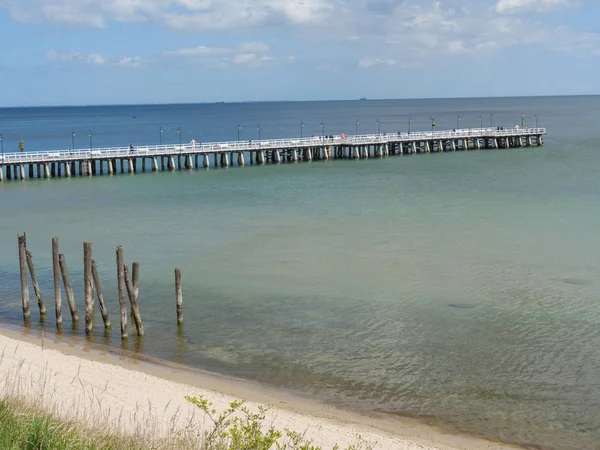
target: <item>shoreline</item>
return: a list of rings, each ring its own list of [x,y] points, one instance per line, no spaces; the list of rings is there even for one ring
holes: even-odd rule
[[[173,424],[174,414],[179,414],[177,421],[185,424],[198,413],[184,400],[184,395],[202,395],[213,402],[218,410],[222,410],[234,399],[245,399],[249,407],[269,405],[269,414],[275,426],[306,433],[307,437],[326,449],[338,442],[342,447],[356,443],[358,434],[370,442],[377,442],[376,449],[513,449],[518,447],[466,435],[448,433],[414,419],[404,418],[398,419],[386,418],[381,414],[365,415],[341,409],[285,391],[234,377],[212,373],[128,351],[110,348],[76,339],[71,342],[56,342],[55,335],[48,335],[3,324],[0,328],[0,345],[3,350],[0,371],[4,376],[16,367],[27,366],[29,380],[23,380],[20,374],[19,385],[24,384],[28,386],[26,394],[35,394],[36,383],[48,389],[45,383],[56,382],[54,393],[60,393],[60,402],[53,398],[44,406],[62,410],[77,405],[84,408],[90,416],[76,419],[87,421],[98,414],[112,420],[117,409],[121,411],[117,422],[124,432],[135,430],[141,422],[155,424],[159,434]],[[96,396],[100,390],[103,397],[93,398],[96,414],[90,412],[91,393],[85,391],[87,385]],[[141,420],[139,405],[149,410]],[[80,378],[80,384],[71,383],[76,378]]]

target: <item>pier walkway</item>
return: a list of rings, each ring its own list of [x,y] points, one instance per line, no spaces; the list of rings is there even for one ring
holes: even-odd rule
[[[323,136],[299,138],[198,143],[188,143],[131,147],[102,148],[9,153],[0,156],[0,181],[34,178],[46,178],[144,172],[151,171],[217,167],[225,167],[236,165],[339,159],[363,159],[396,155],[423,153],[540,146],[544,144],[541,136],[546,134],[546,128],[481,128],[440,131],[343,136]]]

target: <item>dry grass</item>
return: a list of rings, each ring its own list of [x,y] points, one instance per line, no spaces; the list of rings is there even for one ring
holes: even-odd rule
[[[323,450],[306,439],[304,434],[289,429],[279,430],[266,421],[267,408],[250,409],[241,401],[234,401],[224,411],[217,411],[209,401],[202,397],[185,397],[195,412],[190,416],[179,409],[165,420],[167,406],[161,415],[149,400],[147,405],[136,405],[135,410],[127,414],[113,410],[107,404],[106,397],[111,395],[108,383],[101,387],[86,384],[79,376],[79,369],[70,381],[77,396],[64,400],[51,380],[59,374],[50,371],[47,364],[41,367],[37,377],[33,377],[25,359],[16,359],[16,348],[13,355],[8,355],[6,347],[0,356],[0,367],[10,364],[10,369],[3,371],[0,383],[0,449],[83,449],[133,449],[250,450]],[[347,450],[371,450],[375,447],[357,436],[356,444]],[[341,450],[337,445],[333,450]]]

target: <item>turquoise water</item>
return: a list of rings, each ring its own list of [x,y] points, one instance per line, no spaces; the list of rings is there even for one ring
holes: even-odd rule
[[[419,155],[357,161],[318,162],[270,166],[2,183],[0,189],[0,321],[21,323],[16,234],[26,231],[46,303],[52,304],[50,241],[57,234],[69,264],[79,307],[83,309],[82,241],[92,241],[113,323],[118,324],[114,247],[123,244],[126,261],[141,261],[140,305],[147,333],[143,340],[131,336],[129,348],[218,372],[242,376],[314,396],[347,408],[423,418],[462,431],[543,448],[598,448],[600,444],[600,311],[597,292],[600,268],[599,107],[599,97],[567,97],[563,98],[452,100],[399,102],[352,102],[251,104],[266,128],[293,135],[300,111],[303,117],[341,116],[353,126],[353,117],[361,113],[361,125],[386,116],[386,123],[403,123],[408,114],[420,116],[412,124],[435,114],[439,128],[454,128],[457,110],[476,127],[484,111],[494,111],[495,121],[511,126],[525,109],[529,122],[534,110],[550,131],[543,148]],[[61,127],[70,139],[71,121],[94,120],[97,110],[87,117],[86,108],[57,108],[51,126],[52,109],[0,110],[0,124],[18,136],[28,122],[32,135],[48,136],[46,149],[59,146],[50,135]],[[236,115],[251,114],[248,105],[186,105],[180,117],[173,117],[176,106],[152,107],[151,119],[138,111],[134,128],[119,128],[124,141],[142,142],[141,130],[149,123],[181,122],[194,111],[214,130],[229,117],[235,134]],[[182,268],[185,324],[181,331],[176,327],[173,268]],[[97,313],[94,340],[120,347],[118,326],[106,337]],[[106,107],[102,115],[131,120],[125,107]],[[73,332],[66,308],[64,333],[83,335],[83,323]],[[45,326],[55,328],[51,312]],[[35,311],[31,327],[39,327]]]

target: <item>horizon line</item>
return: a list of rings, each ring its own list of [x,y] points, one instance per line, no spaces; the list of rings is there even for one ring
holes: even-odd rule
[[[73,108],[96,107],[135,106],[165,106],[188,105],[242,104],[255,103],[283,103],[350,102],[383,101],[411,101],[434,100],[456,100],[479,99],[543,98],[554,97],[589,97],[600,96],[600,94],[551,94],[549,95],[519,95],[497,96],[429,97],[386,98],[370,98],[366,97],[347,99],[324,99],[318,100],[314,99],[304,100],[256,100],[212,101],[180,102],[168,103],[170,102],[130,103],[66,104],[32,105],[4,106],[0,106],[0,109],[41,108]]]

